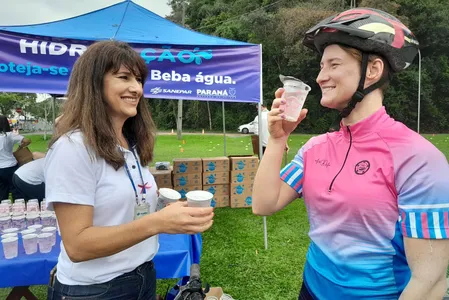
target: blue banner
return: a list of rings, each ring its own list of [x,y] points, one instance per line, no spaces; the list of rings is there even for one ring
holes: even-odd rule
[[[221,101],[232,102],[260,102],[261,68],[261,51],[259,45],[237,46],[190,46],[138,44],[130,44],[147,63],[149,71],[149,75],[145,85],[144,93],[147,98]],[[11,92],[45,93],[54,94],[65,94],[72,66],[76,60],[92,42],[85,41],[23,35],[2,31],[0,35],[0,91]]]

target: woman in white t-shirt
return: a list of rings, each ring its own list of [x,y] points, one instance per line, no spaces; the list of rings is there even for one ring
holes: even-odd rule
[[[25,147],[30,144],[31,141],[21,135],[12,132],[8,119],[4,116],[0,114],[0,194],[1,200],[9,198],[9,193],[12,192],[13,199],[22,198],[22,196],[14,187],[12,182],[12,178],[14,173],[18,167],[18,163],[16,159],[13,154],[14,145],[20,143],[19,147]]]
[[[60,120],[46,157],[45,166],[46,199],[50,210],[55,210],[62,239],[60,255],[58,259],[56,276],[49,288],[48,299],[156,299],[156,276],[152,261],[159,247],[157,235],[161,233],[184,233],[191,234],[207,230],[213,223],[213,208],[191,208],[181,201],[156,212],[157,186],[147,166],[152,159],[155,142],[155,127],[147,104],[143,96],[143,85],[148,73],[146,63],[128,44],[115,41],[103,41],[91,45],[77,61],[72,69],[63,116]]]

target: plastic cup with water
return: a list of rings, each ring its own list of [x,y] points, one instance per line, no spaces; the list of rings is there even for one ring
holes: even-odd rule
[[[50,233],[42,233],[38,235],[38,239],[39,251],[41,253],[47,253],[51,252],[52,246],[52,234]]]
[[[284,86],[284,92],[282,96],[286,103],[279,106],[284,110],[285,119],[286,121],[295,122],[298,120],[301,111],[304,105],[307,96],[311,89],[308,85],[302,82],[302,81],[291,76],[279,75],[280,79]]]
[[[19,231],[19,229],[17,228],[9,228],[2,231],[3,234],[14,233],[18,233]]]
[[[41,233],[50,233],[52,234],[51,241],[53,247],[56,243],[56,234],[57,228],[55,227],[44,227],[41,231]]]
[[[11,219],[11,225],[12,227],[19,228],[19,230],[22,230],[26,228],[27,226],[26,219],[25,215],[20,215],[16,216],[13,216]]]
[[[28,229],[34,229],[36,232],[36,234],[40,234],[43,227],[41,224],[36,224],[28,226]]]
[[[2,234],[1,237],[1,239],[5,239],[13,237],[17,237],[18,236],[17,233],[5,233],[7,234]]]
[[[168,188],[160,188],[159,190],[159,194],[157,206],[156,210],[159,210],[167,206],[168,204],[173,203],[181,199],[181,194],[178,192],[172,189]]]
[[[28,255],[33,254],[37,252],[38,244],[38,235],[33,233],[29,234],[27,234],[22,236],[23,246],[26,254]]]
[[[20,233],[22,237],[25,235],[32,234],[36,234],[36,230],[34,229],[24,229],[26,230],[22,230]]]
[[[9,216],[3,216],[5,217],[0,217],[0,232],[4,232],[3,231],[10,228],[11,226],[11,217]]]
[[[40,224],[40,217],[38,213],[36,213],[30,212],[32,213],[27,213],[26,218],[27,225],[28,227],[36,224]]]
[[[189,207],[210,207],[211,205],[211,201],[213,197],[213,194],[207,191],[197,190],[195,191],[191,191],[186,194],[187,202],[187,203]]]
[[[11,238],[2,239],[1,241],[3,248],[4,255],[6,259],[10,259],[14,258],[18,256],[18,238],[16,237],[9,237]]]

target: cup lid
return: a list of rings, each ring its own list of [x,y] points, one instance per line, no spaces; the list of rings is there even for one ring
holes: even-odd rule
[[[0,221],[6,221],[11,219],[12,218],[8,215],[0,217]]]
[[[35,218],[39,217],[39,214],[35,212],[33,212],[29,213],[31,212],[27,213],[26,218]]]
[[[13,215],[12,220],[16,220],[25,219],[25,215],[21,214],[22,215]]]
[[[213,198],[213,194],[207,191],[197,190],[193,191],[191,191],[187,193],[186,192],[186,196],[189,200],[194,201],[207,201],[212,199]]]
[[[161,195],[165,198],[172,200],[177,200],[181,199],[181,195],[178,191],[168,188],[160,188],[159,191],[160,195]]]

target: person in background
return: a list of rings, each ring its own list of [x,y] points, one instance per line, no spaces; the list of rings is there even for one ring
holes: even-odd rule
[[[13,149],[15,144],[19,144],[19,148],[25,147],[29,145],[31,141],[21,135],[13,133],[10,126],[9,122],[6,116],[0,115],[0,196],[2,200],[9,198],[9,194],[11,191],[13,199],[23,198],[22,196],[14,187],[12,181],[13,175],[18,167],[18,163],[16,159],[13,154]]]
[[[45,157],[41,157],[25,164],[17,169],[13,175],[13,179],[12,179],[14,186],[23,196],[25,200],[38,199],[40,204],[45,197],[44,167],[45,161]],[[35,155],[33,152],[33,158]]]
[[[262,143],[262,153],[264,153],[268,142],[269,131],[268,130],[268,113],[269,111],[267,107],[263,104],[261,104],[261,128],[260,139]],[[259,135],[259,126],[255,126],[255,135]],[[253,121],[254,122],[258,124],[259,120],[258,114]],[[258,105],[256,105],[256,111],[258,111]]]
[[[45,179],[47,209],[55,211],[61,236],[61,250],[56,268],[56,274],[48,288],[48,299],[105,299],[156,300],[156,272],[152,261],[159,248],[158,233],[179,234],[193,234],[207,230],[213,223],[213,208],[191,208],[184,202],[177,202],[156,212],[157,196],[157,185],[148,167],[153,158],[156,129],[143,93],[143,87],[149,71],[145,62],[133,48],[126,43],[115,41],[101,41],[91,45],[75,63],[70,76],[67,96],[62,115],[58,122],[45,159],[44,175]]]
[[[287,122],[280,105],[286,102],[281,98],[284,89],[277,90],[268,120],[270,133],[268,145],[256,175],[253,192],[253,212],[258,215],[270,215],[280,210],[299,197],[303,197],[308,214],[310,243],[304,268],[303,283],[298,299],[398,299],[402,300],[423,299],[442,299],[447,290],[446,275],[449,259],[449,167],[446,157],[436,147],[423,137],[389,116],[383,104],[385,90],[393,72],[401,72],[409,66],[418,52],[418,42],[411,31],[396,18],[382,11],[368,8],[355,8],[325,19],[307,32],[303,43],[321,54],[321,70],[316,80],[322,91],[321,105],[341,112],[340,130],[311,138],[298,152],[294,159],[280,171],[283,145],[290,134],[306,116],[308,110],[304,108],[296,122]]]

